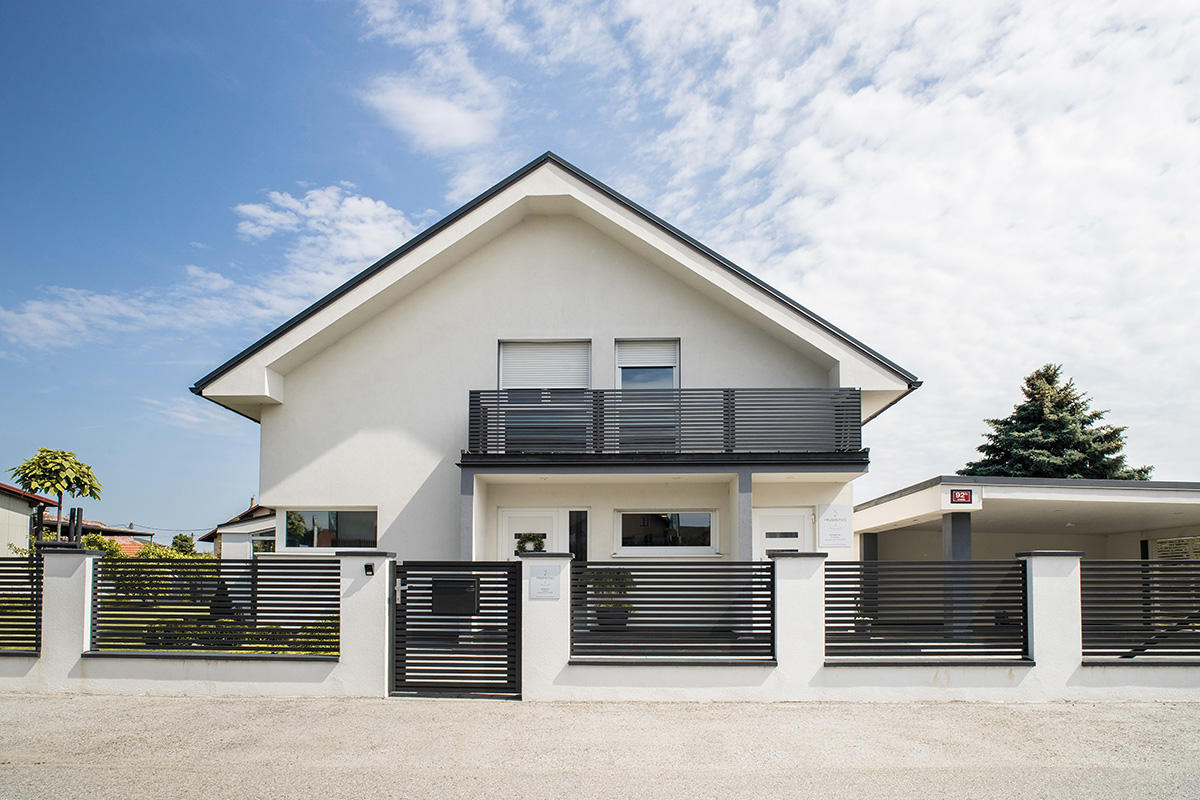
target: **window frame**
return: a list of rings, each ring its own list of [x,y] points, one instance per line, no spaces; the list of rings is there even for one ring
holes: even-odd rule
[[[622,370],[627,367],[632,368],[670,368],[673,372],[673,389],[681,389],[681,342],[679,338],[664,337],[660,338],[646,338],[614,339],[614,360],[615,364],[614,387],[620,390],[624,390]],[[624,363],[621,354],[621,346],[641,342],[652,342],[657,344],[674,343],[674,356],[673,363],[656,362],[652,363]]]
[[[719,511],[715,508],[694,508],[671,507],[667,508],[630,508],[614,509],[613,557],[700,557],[721,555],[720,550]],[[648,515],[695,514],[704,513],[709,514],[710,546],[627,546],[623,544],[623,530],[622,519],[623,515]]]

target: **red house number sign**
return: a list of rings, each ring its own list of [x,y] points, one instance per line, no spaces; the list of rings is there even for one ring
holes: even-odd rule
[[[970,504],[972,501],[972,490],[962,489],[953,490],[952,488],[951,493],[950,502],[953,504]]]

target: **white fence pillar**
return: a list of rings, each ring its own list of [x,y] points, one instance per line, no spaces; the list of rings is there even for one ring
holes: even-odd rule
[[[68,548],[39,547],[43,563],[41,644],[37,669],[40,679],[31,689],[35,691],[77,691],[82,653],[90,648],[92,574],[96,560],[103,556],[103,552]]]
[[[570,654],[570,577],[571,553],[525,553],[520,556],[522,564],[521,606],[522,610],[521,659],[522,698],[532,700],[553,698],[555,680],[566,667]]]
[[[824,569],[827,553],[778,552],[770,555],[775,565],[775,623],[777,674],[782,699],[794,699],[794,693],[809,685],[813,678],[823,668],[825,649],[824,635],[825,593]]]
[[[395,553],[376,551],[338,551],[341,579],[340,633],[338,675],[341,695],[382,697],[388,694],[391,681],[389,671],[393,618],[393,574],[391,566]]]
[[[222,533],[220,541],[220,559],[225,560],[248,560],[253,558],[252,533]]]
[[[1026,562],[1028,598],[1029,655],[1036,663],[1036,672],[1049,700],[1062,697],[1070,677],[1082,666],[1082,632],[1080,578],[1080,560],[1084,553],[1077,551],[1033,551],[1017,554],[1018,558]]]

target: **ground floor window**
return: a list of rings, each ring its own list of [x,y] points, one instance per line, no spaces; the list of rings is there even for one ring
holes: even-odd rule
[[[377,511],[303,510],[287,510],[286,515],[285,543],[288,548],[322,547],[345,548],[374,548],[377,544]]]
[[[715,525],[716,514],[711,511],[623,511],[618,513],[618,526],[620,541],[618,552],[629,554],[649,554],[657,551],[663,554],[690,554],[715,552],[717,544]]]

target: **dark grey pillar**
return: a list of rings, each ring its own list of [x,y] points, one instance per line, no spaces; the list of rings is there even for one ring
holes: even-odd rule
[[[971,512],[953,512],[942,515],[942,542],[943,560],[964,561],[970,561],[972,557],[971,532]]]
[[[878,533],[861,533],[861,561],[875,561],[879,560],[878,549]]]
[[[473,548],[473,513],[474,471],[462,469],[460,483],[460,560],[467,561],[472,560]]]

